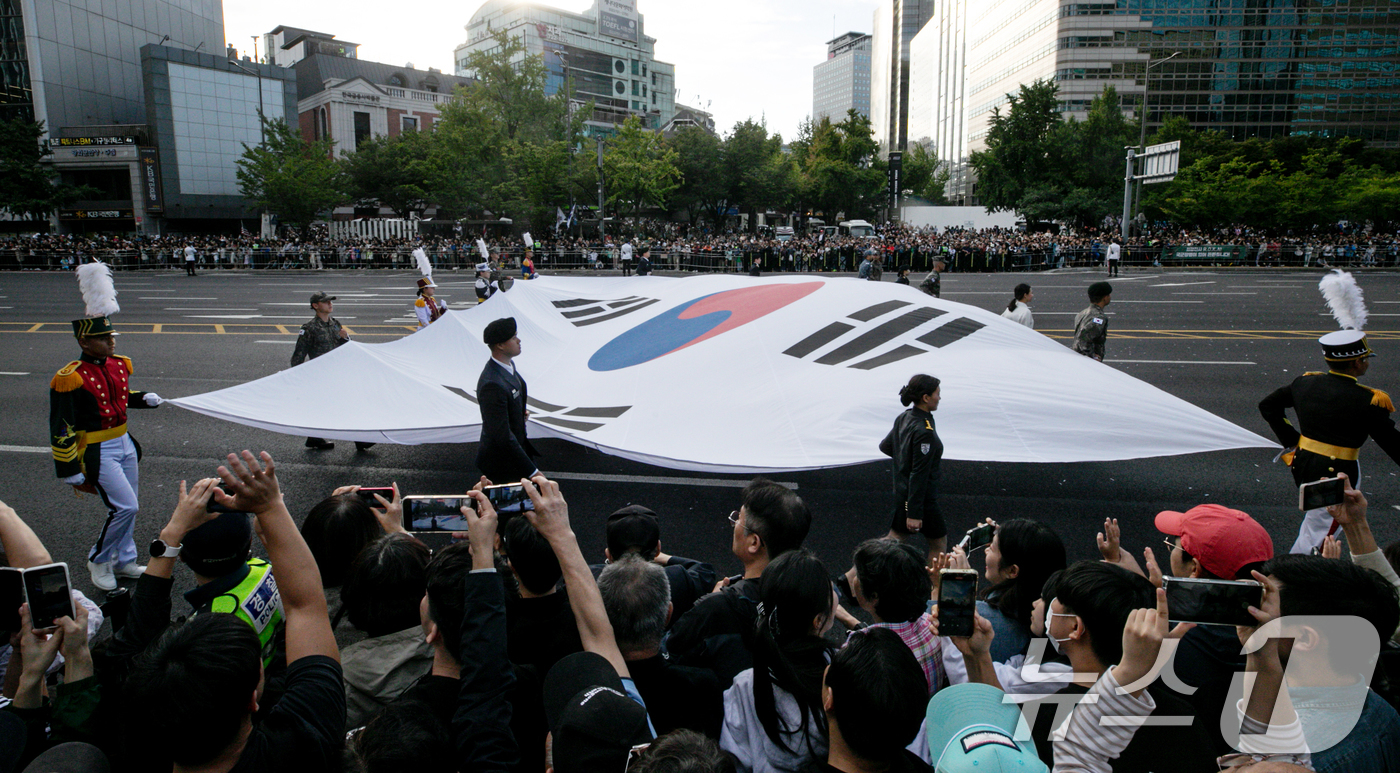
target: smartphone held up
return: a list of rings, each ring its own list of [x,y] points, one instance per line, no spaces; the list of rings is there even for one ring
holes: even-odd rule
[[[954,569],[945,569],[940,572],[940,578],[938,600],[938,619],[939,635],[965,637],[972,636],[975,631],[975,616],[978,574],[974,570]]]

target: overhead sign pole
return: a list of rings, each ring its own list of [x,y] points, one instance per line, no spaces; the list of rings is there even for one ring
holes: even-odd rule
[[[1139,155],[1135,147],[1126,147],[1126,160],[1124,197],[1122,219],[1120,226],[1120,234],[1126,241],[1132,206],[1132,184],[1136,181],[1146,184],[1169,182],[1174,179],[1179,169],[1180,151],[1180,141],[1174,141],[1146,147]],[[1135,174],[1134,163],[1139,157],[1142,161],[1140,173]]]

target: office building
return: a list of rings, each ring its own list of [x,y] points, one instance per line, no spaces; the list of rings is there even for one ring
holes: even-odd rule
[[[1342,1],[1314,5],[1291,0],[1263,4],[1250,0],[1182,0],[1168,4],[1151,0],[1062,4],[1059,0],[969,2],[954,0],[938,8],[938,24],[913,46],[931,57],[927,66],[914,67],[915,88],[938,106],[920,121],[943,158],[955,162],[983,147],[993,108],[1006,106],[1006,95],[1037,79],[1053,79],[1059,84],[1061,109],[1068,116],[1084,117],[1091,101],[1109,84],[1116,88],[1129,115],[1135,117],[1143,100],[1149,135],[1166,117],[1181,116],[1197,128],[1218,130],[1237,140],[1295,135],[1357,137],[1376,147],[1400,147],[1400,83],[1394,75],[1400,38],[1400,11],[1395,5]]]
[[[850,109],[866,117],[870,116],[871,60],[871,35],[857,32],[849,32],[828,42],[827,60],[813,67],[813,104],[812,121],[817,124],[825,117],[835,124],[844,121]]]
[[[281,25],[262,36],[263,51],[260,61],[282,67],[291,67],[308,57],[317,54],[353,59],[357,57],[358,44],[337,40],[334,35]]]
[[[379,135],[396,136],[402,131],[431,130],[440,115],[441,107],[450,100],[456,87],[469,85],[472,79],[443,73],[432,68],[425,70],[366,61],[349,56],[316,53],[298,61],[292,69],[296,72],[299,128],[304,139],[311,141],[327,138],[334,140],[336,154],[342,156],[354,150],[367,137]]]
[[[573,85],[569,100],[578,105],[593,102],[593,113],[584,119],[587,134],[609,135],[630,116],[639,116],[647,128],[659,130],[670,122],[675,112],[675,66],[655,59],[655,39],[645,35],[644,16],[637,11],[635,0],[595,0],[595,6],[580,13],[512,0],[489,0],[478,9],[466,26],[468,40],[455,49],[456,75],[471,76],[469,54],[494,48],[493,34],[503,30],[524,43],[524,55],[542,56],[548,72],[546,93],[556,94],[570,81]]]
[[[167,42],[173,46],[219,55],[225,51],[222,0],[184,0],[178,3],[155,0],[0,0],[0,120],[21,119],[43,121],[52,137],[61,126],[136,125],[145,122],[140,48],[146,44]]]
[[[934,0],[883,0],[875,11],[871,47],[871,118],[876,140],[884,152],[905,150],[908,138],[908,114],[910,87],[911,42],[934,14]]]

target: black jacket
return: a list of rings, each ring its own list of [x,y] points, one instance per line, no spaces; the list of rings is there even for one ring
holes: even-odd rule
[[[1297,446],[1301,435],[1321,443],[1358,450],[1369,435],[1396,463],[1400,465],[1400,436],[1391,417],[1394,408],[1390,398],[1385,392],[1360,385],[1354,377],[1333,372],[1315,373],[1299,376],[1290,384],[1271,393],[1259,405],[1262,416],[1285,447]],[[1290,464],[1297,485],[1345,472],[1355,485],[1358,481],[1358,462],[1299,449]],[[1291,406],[1299,418],[1297,427],[1290,423],[1284,411]]]
[[[482,417],[482,423],[476,463],[479,469],[496,484],[515,482],[538,469],[531,458],[538,454],[527,438],[524,412],[527,404],[527,385],[518,372],[513,373],[492,358],[483,369],[477,385],[477,396]]]
[[[757,615],[759,580],[745,578],[734,582],[726,588],[701,598],[692,609],[675,622],[664,644],[673,664],[712,670],[718,678],[721,690],[727,689],[740,672],[752,667],[753,632]]]
[[[937,497],[937,486],[944,447],[936,432],[931,413],[912,407],[899,415],[888,435],[880,444],[880,451],[893,458],[893,480],[895,504],[895,516],[914,519],[941,518]]]

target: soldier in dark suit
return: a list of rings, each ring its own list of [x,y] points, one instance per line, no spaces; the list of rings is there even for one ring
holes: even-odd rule
[[[477,393],[482,419],[477,464],[483,475],[496,484],[511,483],[540,473],[532,459],[537,453],[526,436],[527,400],[527,385],[513,364],[513,358],[522,352],[515,318],[501,318],[488,324],[482,338],[491,350],[491,358],[484,367],[477,385]]]
[[[1393,460],[1400,465],[1400,436],[1390,415],[1396,410],[1388,393],[1359,384],[1358,378],[1366,374],[1372,353],[1362,331],[1344,330],[1323,336],[1320,341],[1330,371],[1307,373],[1267,396],[1259,405],[1261,413],[1287,451],[1283,454],[1297,485],[1345,473],[1356,487],[1360,488],[1358,459],[1360,447],[1369,435]],[[1290,552],[1307,553],[1321,544],[1333,522],[1325,507],[1307,511],[1298,538]],[[1297,415],[1297,427],[1289,421],[1284,410],[1291,407]]]

